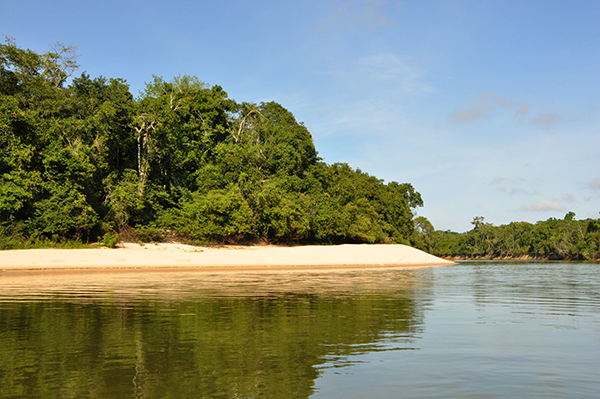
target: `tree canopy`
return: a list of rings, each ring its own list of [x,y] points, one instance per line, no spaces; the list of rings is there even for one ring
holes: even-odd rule
[[[422,248],[438,256],[471,259],[554,259],[591,260],[600,259],[600,220],[596,219],[575,220],[575,213],[569,211],[563,219],[552,218],[534,223],[522,222],[513,222],[505,225],[495,226],[485,221],[484,217],[478,216],[473,219],[473,229],[461,234],[450,231],[434,231],[430,223],[425,219],[420,217],[415,220],[419,237],[415,242]]]
[[[57,44],[44,55],[20,48],[9,37],[0,47],[0,248],[32,240],[70,240],[95,241],[107,233],[119,232],[140,239],[162,239],[171,236],[198,242],[226,242],[259,241],[294,243],[392,242],[409,244],[418,239],[413,218],[415,208],[424,204],[421,197],[411,184],[384,181],[345,164],[327,164],[319,158],[309,131],[292,113],[276,102],[259,103],[235,102],[219,85],[211,86],[192,76],[180,75],[169,81],[154,75],[139,98],[134,98],[125,80],[101,77],[92,78],[85,73],[69,79],[78,67],[75,47]]]

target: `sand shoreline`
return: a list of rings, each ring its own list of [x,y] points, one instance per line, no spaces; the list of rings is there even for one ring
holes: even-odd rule
[[[449,265],[454,263],[404,245],[381,245],[349,244],[334,246],[311,246],[289,247],[259,246],[240,247],[240,246],[218,248],[210,247],[197,247],[179,244],[123,244],[122,248],[112,249],[103,248],[87,249],[41,249],[0,251],[0,275],[9,275],[53,272],[65,273],[108,272],[135,272],[202,271],[206,272],[280,270],[320,270],[398,268]]]

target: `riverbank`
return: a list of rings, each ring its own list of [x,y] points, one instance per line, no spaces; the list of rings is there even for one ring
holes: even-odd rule
[[[596,262],[600,261],[600,258],[588,259],[582,256],[576,257],[555,257],[543,256],[521,255],[519,256],[500,256],[496,257],[482,256],[475,257],[463,256],[442,256],[441,258],[446,260],[453,261],[511,261],[520,262],[531,261],[556,261],[579,262]]]
[[[334,246],[304,246],[292,247],[258,246],[199,247],[180,244],[124,244],[118,249],[99,248],[89,249],[47,249],[13,250],[0,252],[0,272],[5,273],[15,272],[124,271],[138,270],[143,271],[193,270],[206,271],[271,270],[281,270],[292,269],[296,270],[319,269],[404,267],[449,265],[453,263],[405,245],[373,245],[349,244]]]

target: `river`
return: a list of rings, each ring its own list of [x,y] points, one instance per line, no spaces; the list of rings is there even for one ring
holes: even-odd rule
[[[348,271],[223,273],[177,272],[10,276],[0,274],[0,398],[489,398],[597,398],[600,394],[600,263],[551,262],[463,262],[450,267]]]

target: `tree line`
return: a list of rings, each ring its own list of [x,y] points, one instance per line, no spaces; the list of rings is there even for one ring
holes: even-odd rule
[[[495,226],[490,223],[486,223],[483,217],[475,217],[472,222],[473,229],[464,233],[434,230],[432,225],[424,218],[416,218],[415,222],[419,237],[418,242],[420,247],[438,256],[452,258],[475,259],[538,259],[571,260],[600,260],[600,219],[575,220],[575,213],[569,211],[563,219],[552,218],[535,223],[521,222],[514,222],[505,225]]]
[[[279,103],[237,103],[218,85],[210,86],[191,75],[177,76],[168,81],[154,75],[138,98],[132,95],[125,79],[92,78],[85,73],[73,78],[78,67],[75,47],[56,44],[44,55],[19,47],[10,37],[0,47],[0,249],[78,244],[101,241],[112,247],[121,238],[140,241],[182,240],[194,243],[220,243],[265,242],[289,244],[386,243],[406,243],[439,256],[461,258],[600,259],[600,220],[576,220],[571,212],[563,220],[551,219],[533,224],[521,221],[495,227],[480,217],[474,218],[472,230],[461,234],[449,231],[436,231],[426,217],[414,217],[423,200],[410,183],[386,182],[343,163],[327,164],[319,158],[309,130]]]
[[[260,103],[236,102],[218,85],[210,86],[193,76],[177,76],[169,81],[155,75],[138,97],[132,96],[125,79],[72,75],[79,68],[74,47],[57,44],[45,55],[21,48],[9,37],[0,46],[0,248],[14,248],[41,243],[115,241],[117,236],[146,241],[174,238],[197,242],[239,243],[263,241],[277,243],[394,243],[415,244],[419,238],[414,226],[414,208],[424,205],[421,196],[409,183],[386,182],[343,163],[327,164],[318,157],[310,132],[284,107],[274,102]]]

